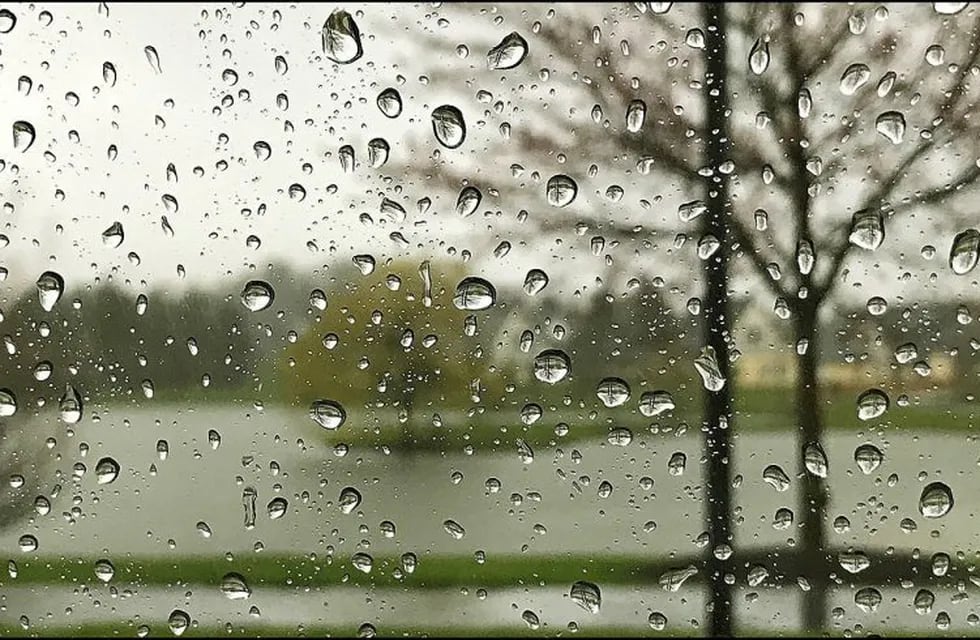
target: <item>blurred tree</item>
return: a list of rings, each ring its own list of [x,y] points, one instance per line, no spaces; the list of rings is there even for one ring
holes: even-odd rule
[[[821,312],[831,305],[851,263],[868,275],[887,257],[874,253],[884,241],[884,229],[907,225],[929,235],[950,237],[961,216],[929,216],[936,206],[968,192],[980,173],[980,123],[969,115],[976,102],[980,18],[967,11],[945,16],[928,5],[872,5],[757,3],[730,6],[727,26],[698,6],[667,3],[631,3],[610,7],[563,7],[530,26],[528,59],[510,77],[528,81],[520,89],[531,92],[540,83],[552,92],[538,104],[522,95],[520,103],[482,90],[485,119],[501,119],[493,166],[435,161],[428,176],[451,188],[478,179],[514,203],[544,198],[537,171],[524,178],[527,167],[556,157],[572,175],[580,162],[590,176],[617,175],[616,182],[597,192],[606,198],[576,209],[578,221],[562,216],[529,217],[540,230],[558,235],[574,226],[579,236],[592,229],[606,245],[633,243],[639,257],[665,234],[699,223],[697,248],[723,262],[726,249],[755,275],[772,297],[763,300],[792,325],[796,354],[796,415],[800,445],[821,441],[823,426],[819,389]],[[824,480],[804,471],[804,504],[800,517],[806,565],[823,576],[833,570],[825,543],[827,494]],[[721,93],[704,79],[711,70],[713,42],[724,42],[731,51],[725,69],[714,73],[735,97],[721,121],[716,116]],[[804,605],[804,629],[825,627],[827,605],[823,579],[815,581]],[[718,198],[726,209],[720,219],[710,199],[698,200],[704,179],[731,179],[731,199]],[[666,199],[678,200],[681,221],[636,213]],[[706,270],[705,291],[725,281],[722,270]],[[512,23],[535,20],[531,12],[518,7],[505,18]],[[500,80],[500,72],[479,72],[473,67],[474,82]],[[459,82],[459,71],[433,74],[433,81]],[[484,36],[492,46],[512,26]],[[903,243],[912,233],[889,234],[889,243]],[[727,315],[703,314],[706,326]],[[675,236],[674,254],[687,236]]]

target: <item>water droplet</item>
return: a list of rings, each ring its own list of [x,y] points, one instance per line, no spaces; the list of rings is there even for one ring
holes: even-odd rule
[[[120,471],[120,467],[117,461],[110,457],[103,457],[96,463],[95,471],[98,484],[109,484],[116,480]]]
[[[546,287],[549,282],[549,278],[545,272],[539,269],[530,269],[527,274],[523,285],[523,289],[526,294],[530,296],[536,295]]]
[[[662,390],[657,390],[650,392],[644,392],[641,396],[639,406],[640,413],[646,417],[653,417],[674,409],[675,403],[672,396],[669,392]]]
[[[596,389],[596,395],[607,409],[620,406],[627,402],[631,394],[630,387],[626,381],[617,377],[608,377],[601,380]]]
[[[856,246],[869,251],[874,251],[881,245],[885,238],[885,231],[883,217],[881,211],[861,210],[853,214],[851,230],[849,241]]]
[[[525,610],[521,616],[522,619],[528,627],[532,630],[536,630],[540,628],[540,622],[539,618],[537,614],[530,610]]]
[[[726,379],[722,374],[717,359],[715,349],[710,345],[702,348],[700,354],[694,361],[694,367],[700,375],[705,389],[714,392],[720,391],[726,383]]]
[[[817,477],[826,478],[828,473],[828,463],[826,455],[820,444],[816,442],[809,442],[804,446],[803,451],[804,466],[809,473]]]
[[[667,571],[659,577],[658,582],[662,589],[669,592],[675,592],[679,591],[685,581],[699,572],[695,565],[690,565],[686,567],[673,569]]]
[[[466,186],[460,192],[457,198],[455,207],[456,213],[460,216],[465,217],[473,214],[479,206],[482,199],[482,194],[480,190],[472,186]]]
[[[465,141],[466,133],[466,126],[461,110],[451,105],[442,105],[433,110],[431,118],[434,134],[438,142],[447,148],[452,149],[458,148]]]
[[[220,588],[225,597],[230,600],[240,600],[249,598],[251,594],[251,590],[248,586],[245,579],[241,574],[234,572],[230,572],[225,574],[221,580]]]
[[[368,143],[368,162],[371,168],[380,168],[387,162],[390,152],[390,147],[387,141],[382,138],[373,138]]]
[[[919,501],[919,511],[923,517],[933,519],[945,516],[952,508],[954,504],[953,495],[951,489],[945,484],[941,482],[934,482],[925,486],[922,491]]]
[[[273,520],[280,519],[286,514],[288,507],[288,501],[282,497],[275,497],[267,504],[267,513],[269,518]]]
[[[904,115],[897,111],[887,111],[876,117],[876,131],[895,145],[902,143],[904,137],[906,126]]]
[[[330,430],[335,430],[340,428],[346,420],[346,412],[340,404],[332,400],[321,399],[313,402],[309,409],[309,415],[312,420],[325,429]]]
[[[64,280],[58,273],[51,271],[45,271],[38,279],[36,283],[40,305],[46,312],[50,312],[62,296],[64,289]]]
[[[487,65],[490,70],[502,70],[511,69],[521,64],[528,54],[528,44],[526,40],[516,32],[511,32],[497,45],[490,49],[487,55]]]
[[[115,86],[117,79],[117,72],[113,63],[107,61],[103,63],[102,72],[104,81],[111,87]]]
[[[888,304],[886,300],[878,296],[874,296],[867,301],[867,308],[870,314],[874,316],[879,316],[887,312]]]
[[[955,275],[964,275],[972,271],[976,266],[980,257],[980,231],[971,228],[959,233],[954,237],[949,254],[949,266]]]
[[[763,471],[762,477],[764,481],[774,488],[779,492],[786,491],[789,487],[790,483],[790,479],[780,466],[773,464],[767,466]]]
[[[151,45],[144,46],[144,52],[147,60],[154,72],[158,74],[162,73],[162,69],[160,64],[159,55],[155,47]]]
[[[168,626],[171,632],[176,636],[182,635],[190,625],[190,616],[185,612],[179,609],[175,609],[170,614],[168,618]]]
[[[586,581],[577,581],[571,586],[570,593],[570,599],[590,614],[599,614],[601,606],[601,593],[599,588],[596,584]]]
[[[102,232],[102,240],[105,245],[111,248],[118,248],[122,243],[124,239],[124,231],[121,223],[115,220],[112,225]]]
[[[244,306],[251,311],[256,312],[266,309],[274,303],[275,294],[273,288],[268,283],[258,280],[254,280],[246,283],[241,293],[241,301]]]
[[[490,282],[481,278],[473,277],[466,277],[458,284],[453,299],[456,309],[476,311],[487,309],[496,302],[496,290]]]
[[[930,613],[935,602],[935,595],[930,591],[926,589],[920,589],[914,597],[913,604],[915,612],[919,615],[925,615]]]
[[[941,15],[956,15],[969,5],[969,2],[934,2],[933,5],[935,12]]]
[[[939,66],[943,64],[945,59],[945,50],[941,45],[933,44],[927,48],[924,56],[927,63],[931,66]]]
[[[417,568],[418,562],[417,556],[411,552],[406,552],[401,556],[400,561],[401,567],[406,574],[413,574]]]
[[[265,161],[271,157],[271,146],[266,142],[261,140],[254,143],[253,150],[258,160]]]
[[[798,111],[799,118],[808,118],[812,108],[812,97],[810,91],[806,88],[802,88],[798,93],[797,103]]]
[[[669,475],[676,476],[682,476],[686,468],[687,456],[682,452],[674,452],[668,461],[667,466]]]
[[[14,149],[25,153],[34,143],[36,136],[35,128],[32,124],[26,121],[15,121],[12,127]]]
[[[309,300],[309,304],[311,307],[320,311],[324,311],[328,305],[325,292],[321,289],[315,289],[310,293]]]
[[[389,87],[380,92],[376,99],[377,105],[382,114],[389,118],[396,118],[401,114],[403,107],[402,99],[400,94],[395,88]]]
[[[366,574],[370,573],[373,568],[373,558],[369,554],[362,552],[357,552],[351,556],[351,565],[356,569]]]
[[[76,424],[81,420],[83,408],[82,400],[78,392],[70,383],[66,383],[65,390],[59,401],[59,411],[61,420],[67,424]]]
[[[465,530],[457,521],[450,519],[444,520],[443,526],[444,530],[452,537],[457,540],[462,539],[465,535]]]
[[[693,201],[681,204],[678,209],[678,213],[679,219],[683,222],[689,222],[704,214],[708,209],[707,204],[700,200]]]
[[[666,628],[668,621],[667,617],[662,612],[653,612],[649,614],[648,621],[650,628],[656,631],[662,631]]]
[[[572,203],[575,199],[577,195],[578,189],[577,183],[569,176],[562,174],[558,174],[553,176],[548,180],[546,188],[546,194],[548,203],[552,206],[559,207],[564,207]]]
[[[18,541],[18,545],[21,551],[27,553],[33,552],[37,550],[39,545],[37,538],[30,534],[23,534]]]
[[[647,109],[646,103],[638,99],[634,99],[628,105],[626,113],[626,124],[628,132],[636,133],[640,131],[644,125]]]
[[[625,447],[631,444],[633,437],[632,431],[628,428],[624,427],[618,427],[610,430],[607,436],[607,441],[610,445]]]
[[[0,417],[8,417],[14,415],[17,410],[17,403],[15,395],[10,389],[4,388],[0,388]]]
[[[362,498],[361,494],[356,488],[348,486],[342,489],[338,501],[338,506],[342,513],[346,515],[350,514],[361,504]]]
[[[750,70],[756,75],[762,75],[767,69],[770,63],[770,55],[768,43],[762,39],[757,39],[750,51],[749,58],[749,62]]]
[[[107,559],[100,559],[94,563],[94,567],[93,567],[96,578],[105,583],[110,582],[113,578],[115,573],[115,569],[112,563]]]
[[[8,9],[0,9],[0,34],[10,33],[15,27],[17,20],[16,15]]]
[[[847,96],[853,95],[870,80],[871,74],[871,70],[866,64],[860,63],[853,63],[847,67],[840,80],[840,89],[841,93]]]
[[[890,71],[881,77],[877,86],[877,93],[879,97],[886,97],[891,91],[897,78],[896,72]]]
[[[855,593],[854,600],[855,604],[865,613],[873,613],[878,607],[882,600],[882,595],[878,590],[872,587],[863,587]]]
[[[213,533],[210,527],[207,523],[203,521],[199,521],[196,525],[196,529],[202,537],[206,539],[212,537]]]
[[[865,421],[877,418],[884,414],[889,407],[889,399],[885,392],[879,389],[868,389],[859,396],[857,402],[857,414],[859,419]]]
[[[145,294],[139,294],[137,298],[135,309],[137,314],[141,316],[145,314],[148,306],[148,299]]]
[[[352,16],[347,11],[340,9],[335,9],[328,17],[323,26],[321,32],[322,48],[325,55],[331,60],[339,64],[349,64],[359,59],[363,54],[360,31]]]
[[[864,444],[857,447],[854,452],[854,458],[855,462],[864,475],[869,475],[875,471],[882,463],[884,459],[884,454],[875,446],[871,444]]]
[[[570,371],[570,361],[567,355],[563,351],[555,349],[547,349],[538,354],[534,359],[533,364],[534,377],[543,382],[550,384],[556,384],[565,378]]]

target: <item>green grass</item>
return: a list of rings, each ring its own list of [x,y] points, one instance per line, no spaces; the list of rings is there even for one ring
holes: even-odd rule
[[[375,556],[371,574],[365,574],[351,565],[348,557],[311,559],[303,556],[269,555],[242,555],[230,561],[218,556],[187,556],[170,560],[163,558],[110,558],[115,568],[113,585],[158,586],[213,585],[216,589],[226,573],[234,571],[245,576],[250,587],[320,587],[344,585],[417,588],[538,586],[552,584],[569,584],[578,579],[589,578],[607,584],[629,584],[646,581],[655,582],[665,567],[664,560],[626,556],[562,555],[556,556],[490,555],[484,564],[477,563],[473,556],[421,556],[414,572],[397,579],[394,570],[400,566],[399,556]],[[0,580],[0,587],[17,585],[48,584],[84,585],[99,583],[94,572],[95,556],[72,558],[58,557],[17,560],[18,574],[14,579],[5,573]]]

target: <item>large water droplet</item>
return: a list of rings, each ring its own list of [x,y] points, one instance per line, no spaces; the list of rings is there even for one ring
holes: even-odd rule
[[[526,40],[516,32],[511,32],[497,45],[490,49],[487,55],[487,67],[492,70],[511,69],[521,64],[528,54],[528,44]]]
[[[22,121],[15,121],[12,126],[13,142],[14,149],[25,153],[34,143],[36,136],[36,132],[34,126],[29,122],[21,120]]]
[[[351,556],[351,565],[356,569],[366,574],[370,573],[373,568],[373,558],[369,554],[362,552],[357,552]]]
[[[282,497],[274,497],[267,505],[267,514],[270,519],[275,520],[282,518],[286,513],[288,509],[288,500]]]
[[[549,384],[556,384],[565,378],[570,371],[570,361],[567,355],[563,351],[556,349],[547,349],[538,354],[534,359],[533,364],[533,372],[536,379]]]
[[[176,636],[182,635],[190,625],[190,617],[184,610],[176,609],[171,612],[168,618],[168,626],[171,632]]]
[[[120,471],[120,467],[117,461],[111,457],[103,457],[96,463],[95,471],[98,484],[109,484],[116,480]]]
[[[950,249],[949,260],[949,265],[954,274],[965,275],[975,268],[980,258],[980,231],[971,228],[957,234],[954,238]]]
[[[653,417],[674,409],[675,405],[674,399],[670,393],[664,390],[657,390],[649,392],[644,392],[641,396],[639,406],[640,413],[646,417]]]
[[[346,412],[340,404],[332,400],[322,399],[313,402],[309,409],[309,415],[312,420],[325,429],[330,430],[335,430],[340,428],[344,423],[346,419]]]
[[[790,479],[782,468],[777,465],[773,464],[767,466],[763,471],[762,477],[765,482],[780,492],[786,491],[789,487],[790,483]]]
[[[18,547],[22,552],[29,553],[36,551],[39,545],[38,540],[34,535],[28,534],[23,534],[18,540]]]
[[[102,240],[105,245],[111,248],[117,248],[124,242],[124,232],[122,224],[116,220],[113,224],[102,232]]]
[[[17,403],[15,395],[10,389],[4,388],[0,388],[0,418],[14,415],[17,410]]]
[[[466,217],[473,214],[479,206],[482,199],[482,194],[480,190],[473,186],[466,186],[460,192],[457,198],[455,209],[457,214],[463,217]]]
[[[466,133],[466,126],[461,110],[451,105],[442,105],[433,110],[431,117],[434,134],[439,143],[450,149],[458,148],[465,141]]]
[[[532,296],[536,295],[546,287],[549,282],[549,278],[545,272],[539,269],[530,269],[527,274],[523,285],[523,289],[526,294]]]
[[[591,614],[599,614],[601,606],[601,593],[599,587],[594,583],[580,580],[572,584],[569,598],[583,609]]]
[[[905,132],[906,126],[904,115],[897,111],[887,111],[876,117],[876,131],[895,145],[900,144],[903,140]]]
[[[0,34],[10,33],[15,27],[17,20],[16,15],[8,9],[4,8],[0,10]]]
[[[241,293],[241,301],[243,305],[251,311],[256,312],[261,311],[271,306],[274,301],[275,295],[273,288],[266,282],[258,280],[254,280],[246,283]]]
[[[708,208],[706,203],[700,200],[693,201],[681,204],[678,209],[678,213],[679,219],[683,222],[688,222],[700,216],[706,212]]]
[[[885,238],[885,231],[882,212],[873,210],[862,210],[854,213],[852,217],[852,225],[849,240],[854,245],[869,251],[874,251],[881,245]]]
[[[368,162],[371,168],[380,168],[387,162],[390,152],[390,147],[387,141],[382,138],[373,138],[368,143]]]
[[[884,454],[875,446],[871,444],[862,444],[855,449],[854,454],[854,458],[855,462],[864,475],[869,475],[875,471],[882,463],[884,459]]]
[[[679,591],[685,581],[699,572],[695,565],[690,565],[686,567],[673,569],[667,571],[659,577],[658,582],[662,589],[669,592],[675,592]]]
[[[886,393],[879,389],[869,389],[861,394],[858,398],[857,403],[857,414],[859,419],[865,421],[877,418],[884,414],[889,407],[889,399]]]
[[[338,500],[338,506],[342,513],[346,515],[350,514],[361,504],[362,498],[361,494],[356,488],[348,486],[342,489]]]
[[[322,48],[325,55],[331,60],[340,64],[349,64],[359,59],[363,54],[360,32],[358,27],[352,16],[347,11],[340,9],[335,9],[328,17],[323,26],[321,32]]]
[[[573,178],[563,174],[558,174],[553,176],[548,180],[546,188],[546,196],[549,204],[556,207],[565,207],[573,202],[577,196],[578,188],[577,184]]]
[[[853,95],[870,80],[871,74],[871,70],[866,64],[860,63],[853,63],[847,67],[840,80],[840,90],[842,94],[849,96]]]
[[[452,537],[457,540],[462,539],[465,535],[465,530],[457,521],[450,519],[446,519],[443,524],[443,529]]]
[[[933,5],[935,12],[941,15],[956,15],[969,5],[969,2],[934,2]]]
[[[770,61],[769,44],[762,39],[757,39],[750,51],[749,58],[749,62],[750,70],[756,75],[761,75],[766,71],[769,65]]]
[[[631,393],[630,387],[626,381],[617,377],[608,377],[601,380],[596,389],[596,395],[607,409],[620,406],[627,402]]]
[[[811,442],[804,445],[803,452],[804,466],[809,473],[820,478],[826,478],[828,473],[828,463],[826,455],[820,444],[816,442]]]
[[[376,102],[379,109],[387,118],[396,118],[401,114],[403,107],[401,96],[397,89],[389,87],[380,92],[377,97]]]
[[[710,345],[702,348],[700,355],[694,361],[694,367],[700,375],[705,389],[714,392],[720,391],[724,386],[726,382],[726,378],[722,375],[716,355],[715,349]]]
[[[93,567],[96,578],[105,583],[110,582],[113,578],[115,573],[115,569],[112,563],[107,559],[100,559],[94,563]]]
[[[945,516],[952,508],[954,504],[953,495],[951,489],[945,484],[941,482],[934,482],[925,486],[922,491],[919,501],[919,510],[923,517],[933,519]]]
[[[241,574],[234,572],[230,572],[225,574],[221,580],[220,588],[225,597],[231,600],[240,600],[249,598],[252,592],[246,582],[245,578]]]
[[[626,122],[627,130],[634,133],[639,132],[644,125],[647,109],[646,103],[638,99],[634,99],[628,105],[626,113]]]
[[[36,284],[40,306],[49,313],[62,296],[64,289],[64,281],[60,274],[52,271],[45,271],[38,279]]]
[[[496,299],[496,290],[492,284],[486,280],[476,277],[466,277],[457,285],[453,301],[455,308],[463,310],[485,310],[494,304]]]
[[[144,46],[144,51],[147,61],[156,74],[162,73],[162,69],[160,63],[159,55],[155,47],[151,45]]]
[[[878,590],[872,587],[866,587],[860,589],[855,593],[854,600],[859,609],[866,613],[873,613],[878,607],[882,600],[882,595]]]
[[[70,383],[66,383],[65,390],[59,401],[59,412],[61,420],[67,424],[73,424],[78,423],[81,419],[83,411],[82,399],[77,391]]]

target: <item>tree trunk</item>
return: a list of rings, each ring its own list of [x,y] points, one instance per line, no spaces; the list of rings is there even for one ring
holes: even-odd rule
[[[704,392],[704,415],[705,451],[707,456],[706,499],[710,543],[707,549],[706,565],[711,592],[709,607],[710,621],[709,632],[712,637],[731,637],[733,627],[732,604],[732,586],[726,582],[726,574],[730,573],[727,561],[716,558],[712,550],[717,544],[731,544],[731,495],[730,462],[732,418],[731,412],[733,385],[728,354],[730,339],[728,293],[729,250],[728,245],[728,178],[717,169],[728,159],[729,136],[728,129],[729,94],[726,81],[728,68],[725,6],[721,3],[704,3],[702,7],[706,35],[705,58],[705,97],[707,133],[705,143],[704,164],[714,169],[713,175],[707,178],[705,184],[705,199],[709,209],[702,217],[701,233],[713,235],[719,242],[719,249],[703,264],[706,284],[702,303],[705,345],[713,347],[725,385],[717,392]]]
[[[828,566],[825,540],[827,494],[826,479],[809,474],[803,466],[801,451],[801,470],[803,481],[801,500],[803,506],[801,516],[803,564],[811,590],[802,600],[802,632],[823,633],[826,622]],[[796,396],[796,407],[798,431],[798,443],[802,446],[812,442],[820,443],[823,432],[820,408],[818,373],[819,362],[817,316],[818,303],[814,300],[801,300],[795,318],[797,339],[805,339],[808,343],[805,352],[797,355]]]

